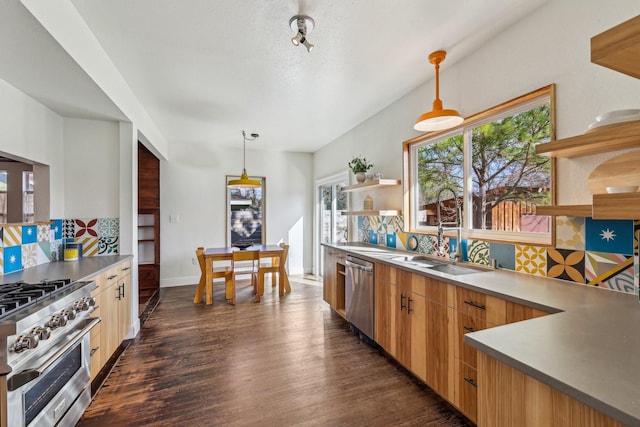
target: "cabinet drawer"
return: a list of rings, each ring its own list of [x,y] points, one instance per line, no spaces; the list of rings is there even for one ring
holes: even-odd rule
[[[477,370],[460,361],[458,364],[458,377],[456,398],[459,410],[475,423],[477,420]]]
[[[131,273],[131,260],[127,260],[117,265],[117,271],[118,277],[122,277],[127,275]]]
[[[90,337],[90,376],[91,382],[103,366],[102,359],[102,353],[100,348],[101,342],[101,334],[100,323],[91,330]]]
[[[456,289],[456,304],[455,308],[459,311],[485,320],[493,325],[500,325],[505,324],[506,312],[506,302],[505,300],[457,286]]]
[[[477,367],[477,350],[474,348],[464,343],[464,334],[488,328],[486,320],[463,313],[458,311],[456,317],[456,357],[462,361],[473,367]]]

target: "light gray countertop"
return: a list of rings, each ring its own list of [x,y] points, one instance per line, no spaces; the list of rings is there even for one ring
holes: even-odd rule
[[[635,329],[640,323],[640,307],[638,296],[569,282],[505,270],[497,270],[454,276],[422,268],[413,268],[392,260],[394,255],[407,255],[407,252],[360,243],[324,244],[372,261],[385,263],[428,275],[453,284],[492,295],[555,314],[471,333],[465,335],[465,342],[491,356],[627,425],[640,425],[640,371],[635,365],[640,362],[640,333]]]
[[[37,283],[45,279],[49,280],[64,279],[69,278],[73,281],[81,281],[110,268],[115,264],[132,258],[132,255],[114,255],[110,256],[88,257],[73,261],[59,261],[47,263],[34,267],[1,276],[0,279],[0,284],[12,283],[19,281],[23,281],[27,283]]]

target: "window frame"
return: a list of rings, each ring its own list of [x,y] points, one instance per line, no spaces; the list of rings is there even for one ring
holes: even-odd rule
[[[258,176],[250,176],[250,179],[253,179],[261,181],[261,204],[260,208],[261,220],[261,236],[260,240],[253,238],[241,239],[245,242],[251,242],[254,244],[266,245],[266,204],[267,200],[266,187],[266,177]],[[226,175],[225,188],[226,186],[226,217],[225,221],[226,225],[226,246],[232,246],[238,242],[234,242],[231,230],[232,226],[231,222],[233,218],[231,204],[231,191],[233,190],[228,187],[229,180],[240,179],[240,176],[236,175]]]
[[[471,206],[472,196],[472,177],[468,172],[471,166],[471,154],[466,140],[471,131],[477,126],[503,118],[531,108],[542,100],[548,100],[550,107],[550,139],[555,140],[555,84],[551,84],[466,118],[462,124],[456,127],[442,131],[427,133],[403,142],[403,171],[404,205],[406,232],[417,234],[437,234],[437,227],[431,226],[417,226],[417,212],[416,208],[418,187],[416,160],[416,153],[419,148],[432,141],[445,139],[462,133],[465,142],[463,152],[463,165],[465,170],[463,202],[463,206]],[[504,241],[516,243],[543,245],[551,245],[555,238],[555,221],[550,220],[550,233],[531,233],[485,230],[471,228],[472,215],[463,214],[462,236],[467,239],[479,239],[489,241]],[[551,205],[556,205],[556,159],[551,157]]]

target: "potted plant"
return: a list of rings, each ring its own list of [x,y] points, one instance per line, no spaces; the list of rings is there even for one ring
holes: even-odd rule
[[[374,166],[374,164],[368,161],[363,157],[355,156],[348,164],[349,167],[356,176],[357,182],[361,183],[365,181],[366,177],[366,172]]]

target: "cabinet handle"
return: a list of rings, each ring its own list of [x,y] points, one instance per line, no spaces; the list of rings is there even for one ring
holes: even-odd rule
[[[463,329],[469,332],[475,332],[475,329],[471,327],[467,326],[463,326]]]
[[[404,299],[406,298],[401,292],[401,302],[400,307],[401,311],[405,308],[407,307],[404,304]]]
[[[407,303],[408,314],[409,314],[413,311],[411,307],[411,303],[413,300],[412,298],[408,297],[407,296],[408,305]]]
[[[122,283],[119,287],[119,297],[120,297],[124,298],[125,294],[124,287],[124,283]]]
[[[482,310],[486,310],[486,306],[485,305],[481,305],[477,304],[472,301],[468,300],[464,300],[464,304],[466,304],[471,306]]]
[[[477,383],[471,378],[464,377],[464,381],[470,384],[471,385],[476,388],[478,387]]]
[[[100,347],[98,346],[96,347],[92,349],[91,349],[90,353],[90,357],[91,357],[98,351]]]
[[[107,280],[110,280],[117,277],[117,275],[112,275],[108,277],[107,276]]]
[[[130,267],[125,267],[121,270],[124,271],[126,271],[130,269]]]

